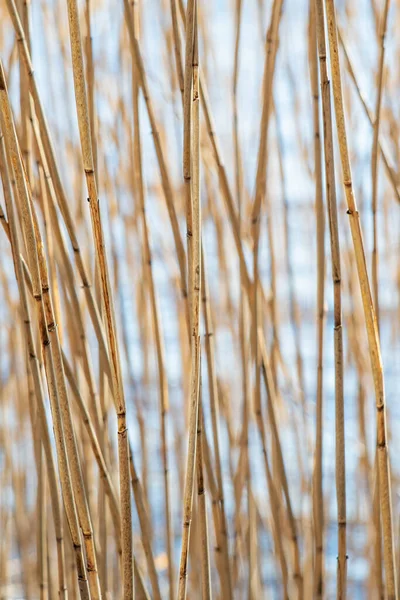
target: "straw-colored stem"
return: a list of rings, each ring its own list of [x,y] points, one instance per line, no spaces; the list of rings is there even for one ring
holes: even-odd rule
[[[200,397],[198,405],[197,440],[197,463],[196,467],[197,477],[198,509],[198,513],[200,524],[201,554],[201,568],[202,600],[212,600],[210,569],[209,542],[206,503],[206,494],[204,478],[203,461],[203,432],[204,428],[202,407],[201,382],[200,383]]]
[[[319,109],[320,105],[320,98],[318,84],[317,43],[317,32],[315,0],[311,0],[310,7],[309,53],[312,92],[313,100],[314,146],[315,176],[316,195],[315,206],[317,225],[317,339],[318,348],[317,369],[316,431],[313,497],[313,510],[315,533],[315,554],[313,591],[315,598],[323,598],[323,540],[324,526],[322,472],[323,450],[323,365],[324,319],[325,260],[324,233],[325,225],[323,199],[320,129],[319,123],[320,115]]]
[[[185,483],[183,503],[183,525],[179,575],[178,600],[186,599],[189,543],[190,538],[196,457],[196,447],[200,377],[200,362],[201,348],[199,332],[200,327],[201,269],[201,215],[200,192],[200,147],[199,128],[200,122],[199,103],[199,70],[197,44],[197,1],[195,7],[195,24],[193,58],[192,128],[191,167],[191,191],[192,213],[193,217],[191,278],[192,287],[191,292],[191,314],[190,319],[191,331],[191,375],[188,444]]]
[[[376,404],[378,467],[380,491],[380,504],[382,520],[384,559],[388,598],[392,600],[397,598],[392,515],[391,482],[387,440],[386,411],[383,371],[379,339],[366,263],[360,220],[353,188],[351,170],[347,142],[347,136],[344,111],[337,34],[335,7],[333,0],[325,0],[331,64],[333,93],[335,105],[337,131],[342,167],[342,174],[355,255],[359,282],[363,305],[375,391]]]
[[[346,493],[345,470],[344,396],[343,391],[343,345],[341,295],[341,268],[334,167],[333,140],[331,106],[330,83],[328,77],[326,55],[326,40],[323,5],[321,0],[316,1],[316,21],[319,56],[324,130],[324,147],[327,206],[329,223],[332,267],[332,281],[334,293],[334,341],[335,363],[335,412],[336,434],[336,486],[338,518],[338,553],[337,576],[337,598],[346,599],[347,560],[346,545]]]
[[[122,563],[123,571],[123,594],[124,600],[130,600],[134,597],[133,576],[132,521],[129,469],[128,433],[125,401],[115,321],[114,308],[109,276],[96,182],[94,169],[92,141],[90,128],[88,104],[84,74],[82,47],[78,9],[76,0],[68,0],[68,12],[76,104],[83,162],[87,185],[96,255],[101,279],[102,298],[105,317],[108,341],[108,351],[110,356],[115,404],[118,421],[118,444],[120,487]]]
[[[378,197],[378,145],[380,128],[382,99],[383,93],[384,71],[385,45],[385,40],[390,0],[385,0],[381,21],[379,35],[379,40],[380,44],[379,55],[377,83],[377,94],[374,125],[371,164],[372,190],[372,209],[373,231],[372,268],[372,286],[375,310],[377,321],[378,333],[379,331],[379,300],[378,249],[378,224],[377,219]]]

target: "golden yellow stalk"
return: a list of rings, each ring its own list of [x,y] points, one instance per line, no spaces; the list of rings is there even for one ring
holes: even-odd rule
[[[342,167],[342,174],[350,225],[356,261],[358,277],[363,304],[375,393],[376,404],[378,465],[381,515],[382,519],[384,560],[388,599],[393,600],[397,599],[397,592],[392,517],[391,482],[387,440],[386,411],[385,400],[384,379],[378,331],[366,263],[360,220],[353,188],[342,93],[342,87],[336,21],[334,0],[325,0],[326,16],[327,20],[331,65],[333,94],[335,105],[337,131]]]

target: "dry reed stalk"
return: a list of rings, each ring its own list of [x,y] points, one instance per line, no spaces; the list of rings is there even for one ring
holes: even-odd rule
[[[331,63],[333,92],[335,106],[337,131],[342,167],[343,181],[356,260],[358,277],[363,303],[365,322],[368,338],[369,349],[374,382],[376,402],[378,471],[379,476],[380,506],[382,521],[384,559],[388,598],[393,600],[397,597],[396,574],[394,560],[394,547],[392,521],[391,482],[386,429],[386,415],[384,381],[379,339],[369,280],[367,270],[360,222],[352,182],[350,161],[347,144],[347,138],[343,102],[335,10],[334,1],[326,0],[325,4],[327,20]]]
[[[344,414],[343,371],[343,345],[342,322],[341,289],[341,267],[334,167],[333,140],[331,105],[330,84],[328,79],[326,41],[323,4],[321,0],[316,1],[316,25],[319,59],[323,117],[326,191],[328,215],[330,230],[330,237],[332,268],[332,281],[334,293],[334,343],[335,365],[335,424],[336,446],[336,481],[338,536],[337,591],[337,598],[346,599],[347,575],[346,531],[347,526],[346,517],[345,448]]]
[[[94,70],[93,47],[91,31],[91,0],[86,0],[85,7],[85,20],[86,28],[85,45],[86,67],[86,74],[88,97],[88,105],[90,125],[91,142],[92,148],[94,169],[98,183],[98,165],[97,152],[96,133],[97,129],[96,124],[95,93],[95,75]]]
[[[75,95],[83,163],[85,173],[92,223],[96,254],[101,280],[102,299],[108,339],[108,347],[111,363],[113,391],[118,422],[118,445],[120,488],[122,559],[123,578],[123,596],[125,600],[130,600],[134,597],[133,576],[132,521],[129,469],[129,448],[126,409],[115,320],[115,315],[107,262],[94,167],[87,95],[84,74],[82,47],[77,3],[76,0],[68,0],[68,11]]]
[[[371,165],[372,191],[372,209],[373,231],[372,270],[372,290],[377,323],[378,333],[380,324],[379,311],[378,274],[378,231],[377,216],[378,194],[378,145],[380,128],[382,99],[383,93],[384,71],[385,47],[385,40],[390,0],[385,0],[380,26],[379,37],[380,43],[377,82],[377,93],[374,126]]]
[[[309,52],[311,83],[313,102],[314,148],[315,176],[315,203],[317,238],[317,340],[318,348],[317,371],[316,422],[315,461],[314,474],[313,510],[315,533],[314,539],[315,545],[315,559],[313,593],[315,598],[323,598],[323,552],[324,530],[322,469],[323,453],[323,353],[325,313],[324,307],[325,285],[325,244],[324,240],[325,226],[322,181],[322,151],[320,137],[320,127],[319,122],[320,116],[320,99],[318,83],[317,46],[317,22],[315,1],[311,0],[310,7],[309,38]],[[321,72],[321,86],[323,80]]]
[[[190,266],[192,287],[190,297],[190,303],[191,313],[189,318],[191,342],[191,374],[188,443],[184,494],[183,503],[183,524],[179,574],[178,599],[185,600],[187,592],[187,580],[188,558],[192,512],[196,455],[199,399],[201,354],[200,333],[201,284],[201,216],[200,179],[200,149],[199,128],[200,124],[199,97],[199,70],[197,36],[197,0],[196,1],[193,52],[193,75],[191,153],[191,197],[193,222],[192,237],[192,261]]]
[[[51,598],[47,580],[48,576],[48,571],[46,562],[47,544],[47,529],[45,504],[46,502],[46,483],[42,447],[41,440],[40,443],[40,451],[38,469],[38,497],[37,501],[38,505],[38,532],[37,536],[38,540],[38,553],[39,559],[38,570],[38,574],[40,593],[40,600],[47,600],[47,598]]]
[[[33,181],[32,160],[32,132],[30,124],[30,120],[31,114],[30,109],[29,86],[28,78],[23,65],[23,60],[20,52],[20,95],[21,117],[22,124],[21,147],[24,165],[26,170],[27,176],[31,186]],[[29,49],[31,49],[30,30],[31,30],[30,21],[30,4],[29,0],[20,0],[19,5],[20,18],[23,25]]]
[[[198,411],[197,436],[196,467],[197,479],[198,508],[200,527],[201,553],[201,580],[202,596],[203,600],[212,600],[210,569],[209,542],[206,503],[206,493],[204,480],[203,463],[203,434],[204,426],[202,404],[202,384],[200,378],[200,385]]]
[[[188,0],[186,9],[185,34],[184,86],[182,99],[183,105],[183,173],[185,194],[186,214],[186,226],[188,287],[189,319],[189,327],[191,332],[192,327],[191,318],[193,309],[192,304],[193,300],[192,295],[193,280],[192,282],[193,271],[191,267],[193,258],[193,205],[192,201],[191,164],[192,122],[192,102],[194,58],[196,0]]]

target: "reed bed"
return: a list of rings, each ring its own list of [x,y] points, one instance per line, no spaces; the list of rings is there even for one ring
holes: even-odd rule
[[[273,0],[208,2],[175,0],[81,0],[0,0],[0,511],[0,600],[221,599],[398,599],[400,591],[399,494],[400,490],[398,389],[400,292],[399,245],[400,222],[398,70],[400,3],[395,1]]]

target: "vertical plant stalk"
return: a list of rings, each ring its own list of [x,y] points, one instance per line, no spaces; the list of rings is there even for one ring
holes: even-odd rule
[[[378,148],[383,90],[384,73],[385,41],[390,0],[385,0],[383,12],[380,25],[379,37],[380,45],[377,82],[378,82],[374,125],[373,134],[373,141],[371,163],[372,189],[372,206],[373,228],[372,272],[372,286],[375,310],[377,322],[378,332],[379,334],[379,287],[378,264],[378,228],[377,217],[378,195],[378,176],[379,172],[378,165]]]
[[[31,186],[33,182],[32,157],[32,132],[30,124],[31,113],[30,110],[29,85],[28,77],[23,64],[23,57],[20,50],[20,94],[21,116],[22,133],[21,140],[21,147],[24,164],[28,180]],[[30,0],[20,0],[20,17],[27,40],[29,50],[31,50],[30,28]]]
[[[198,409],[199,401],[200,371],[200,362],[201,348],[199,331],[200,327],[201,270],[201,222],[200,179],[199,100],[199,70],[197,32],[197,0],[195,0],[195,23],[193,57],[193,84],[192,107],[191,186],[191,193],[193,224],[191,278],[192,285],[191,296],[191,376],[188,445],[183,505],[183,525],[179,575],[178,600],[185,600],[187,592],[187,577],[190,530],[191,525],[196,457]]]
[[[96,258],[100,274],[103,306],[108,340],[108,348],[111,364],[113,389],[118,423],[118,442],[121,518],[122,563],[123,573],[123,600],[132,600],[134,596],[133,577],[132,518],[129,469],[129,451],[126,409],[115,321],[114,307],[110,283],[100,211],[94,167],[87,96],[84,75],[84,70],[78,8],[76,0],[68,0],[68,11],[75,95],[83,163],[85,173],[95,246]]]
[[[324,207],[323,202],[320,127],[320,106],[318,80],[316,7],[315,0],[311,0],[310,5],[309,53],[313,107],[314,139],[315,189],[315,204],[317,237],[317,371],[316,424],[316,435],[313,494],[313,513],[315,533],[315,558],[313,578],[313,594],[316,599],[323,597],[323,551],[324,521],[323,506],[324,502],[322,478],[323,446],[323,354],[324,332],[325,254],[324,234],[325,230]]]
[[[193,313],[192,301],[193,303],[192,293],[193,283],[192,278],[193,274],[191,266],[192,265],[193,241],[193,215],[191,173],[192,169],[191,162],[192,124],[192,106],[193,102],[192,95],[193,86],[194,54],[194,47],[195,35],[194,37],[196,0],[188,0],[186,12],[186,28],[184,78],[183,105],[183,173],[185,193],[186,213],[187,258],[188,270],[188,282],[189,326],[192,327],[190,319]],[[191,344],[191,339],[189,334],[189,340]]]
[[[40,450],[39,465],[38,490],[38,552],[39,556],[38,573],[39,578],[40,600],[46,600],[50,597],[48,594],[49,590],[48,589],[47,577],[48,577],[46,561],[47,543],[46,535],[47,531],[46,510],[45,512],[46,498],[46,482],[43,457],[42,443],[40,442],[39,446]]]
[[[202,404],[202,384],[200,379],[199,401],[198,406],[197,441],[197,463],[196,467],[197,477],[198,507],[198,513],[200,525],[201,553],[201,566],[202,600],[212,600],[210,568],[209,543],[207,518],[206,493],[204,480],[203,457],[203,434],[204,428]]]
[[[332,279],[334,294],[334,342],[335,364],[335,407],[336,463],[336,482],[338,533],[337,593],[337,598],[341,600],[346,598],[346,573],[347,569],[346,540],[346,494],[345,471],[345,441],[344,418],[343,373],[343,343],[341,297],[341,276],[340,249],[335,182],[333,142],[330,85],[327,69],[326,36],[325,32],[324,15],[322,0],[316,0],[316,23],[320,70],[324,132],[325,173],[328,216],[329,220],[332,268]]]
[[[363,305],[374,384],[376,401],[378,466],[380,497],[380,505],[382,521],[384,560],[388,599],[393,600],[397,599],[395,560],[392,517],[391,482],[387,438],[385,395],[383,370],[376,318],[372,298],[366,263],[360,220],[353,188],[350,162],[347,143],[347,137],[343,102],[335,10],[334,0],[325,0],[331,62],[333,93],[335,105],[337,131],[342,167],[342,173],[354,250],[356,259],[357,270]]]

